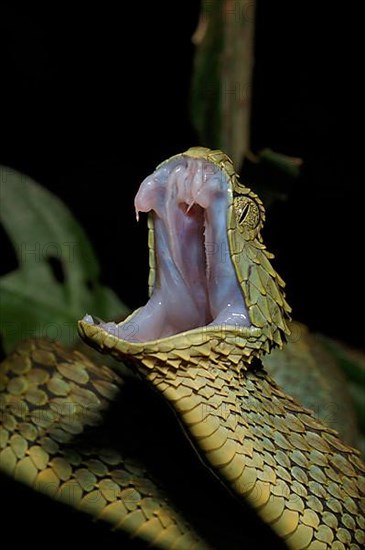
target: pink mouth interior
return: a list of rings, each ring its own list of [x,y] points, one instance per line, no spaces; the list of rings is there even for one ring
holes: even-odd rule
[[[164,165],[143,181],[135,198],[137,217],[139,212],[153,212],[157,272],[153,292],[147,304],[118,325],[112,322],[99,324],[107,331],[126,341],[143,342],[162,338],[203,326],[230,326],[245,327],[250,326],[250,320],[231,260],[227,236],[227,209],[231,191],[224,173],[215,165],[204,160],[181,156]],[[92,317],[87,315],[84,320],[93,323]]]

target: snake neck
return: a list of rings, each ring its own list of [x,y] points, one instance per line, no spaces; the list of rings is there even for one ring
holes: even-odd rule
[[[352,547],[360,548],[364,540],[364,481],[365,467],[354,450],[340,442],[335,431],[318,422],[309,410],[305,409],[278,387],[261,366],[240,361],[234,368],[223,360],[218,364],[208,358],[202,359],[195,365],[185,363],[182,359],[178,365],[146,357],[138,363],[138,369],[163,395],[172,404],[199,453],[211,468],[234,493],[249,502],[262,518],[292,549],[307,548],[319,549]]]

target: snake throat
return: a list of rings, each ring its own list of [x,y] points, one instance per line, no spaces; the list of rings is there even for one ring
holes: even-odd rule
[[[151,341],[205,326],[222,326],[247,327],[251,324],[242,292],[234,270],[227,235],[227,214],[233,195],[227,176],[218,166],[206,160],[181,156],[164,164],[142,182],[135,199],[137,220],[140,212],[151,212],[155,234],[156,275],[151,296],[146,305],[135,312],[122,323],[100,323],[102,328],[121,339],[133,342]],[[93,322],[88,315],[85,320]]]

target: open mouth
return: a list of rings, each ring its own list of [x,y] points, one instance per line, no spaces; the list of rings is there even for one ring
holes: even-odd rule
[[[200,327],[219,326],[249,327],[251,323],[231,258],[227,234],[227,213],[232,200],[232,190],[225,173],[216,165],[206,160],[181,155],[164,164],[142,182],[135,199],[135,206],[138,220],[139,212],[152,212],[154,231],[154,252],[156,271],[152,294],[146,305],[136,311],[119,325],[112,322],[99,323],[103,329],[121,339],[133,342],[145,342],[164,338]],[[84,320],[90,323],[95,322],[88,314]]]

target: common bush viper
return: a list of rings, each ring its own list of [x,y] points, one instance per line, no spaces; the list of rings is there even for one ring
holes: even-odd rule
[[[281,347],[288,333],[289,309],[283,291],[284,283],[271,265],[272,256],[262,242],[261,231],[265,217],[264,207],[258,197],[238,181],[231,162],[223,152],[194,148],[163,163],[142,185],[136,197],[136,211],[152,211],[149,221],[150,270],[150,301],[122,323],[102,322],[88,315],[78,324],[81,337],[99,350],[127,363],[156,389],[172,407],[206,468],[220,480],[228,492],[237,497],[237,507],[248,503],[290,549],[362,548],[364,544],[364,467],[358,452],[339,441],[336,432],[315,419],[313,414],[279,388],[262,367],[261,356],[276,346]],[[75,435],[97,422],[118,384],[118,375],[105,368],[98,368],[77,352],[63,357],[63,350],[55,344],[33,342],[18,349],[2,368],[2,418],[0,467],[17,478],[110,522],[156,546],[171,548],[204,548],[206,544],[181,516],[160,488],[144,475],[143,468],[114,451],[74,447]]]

